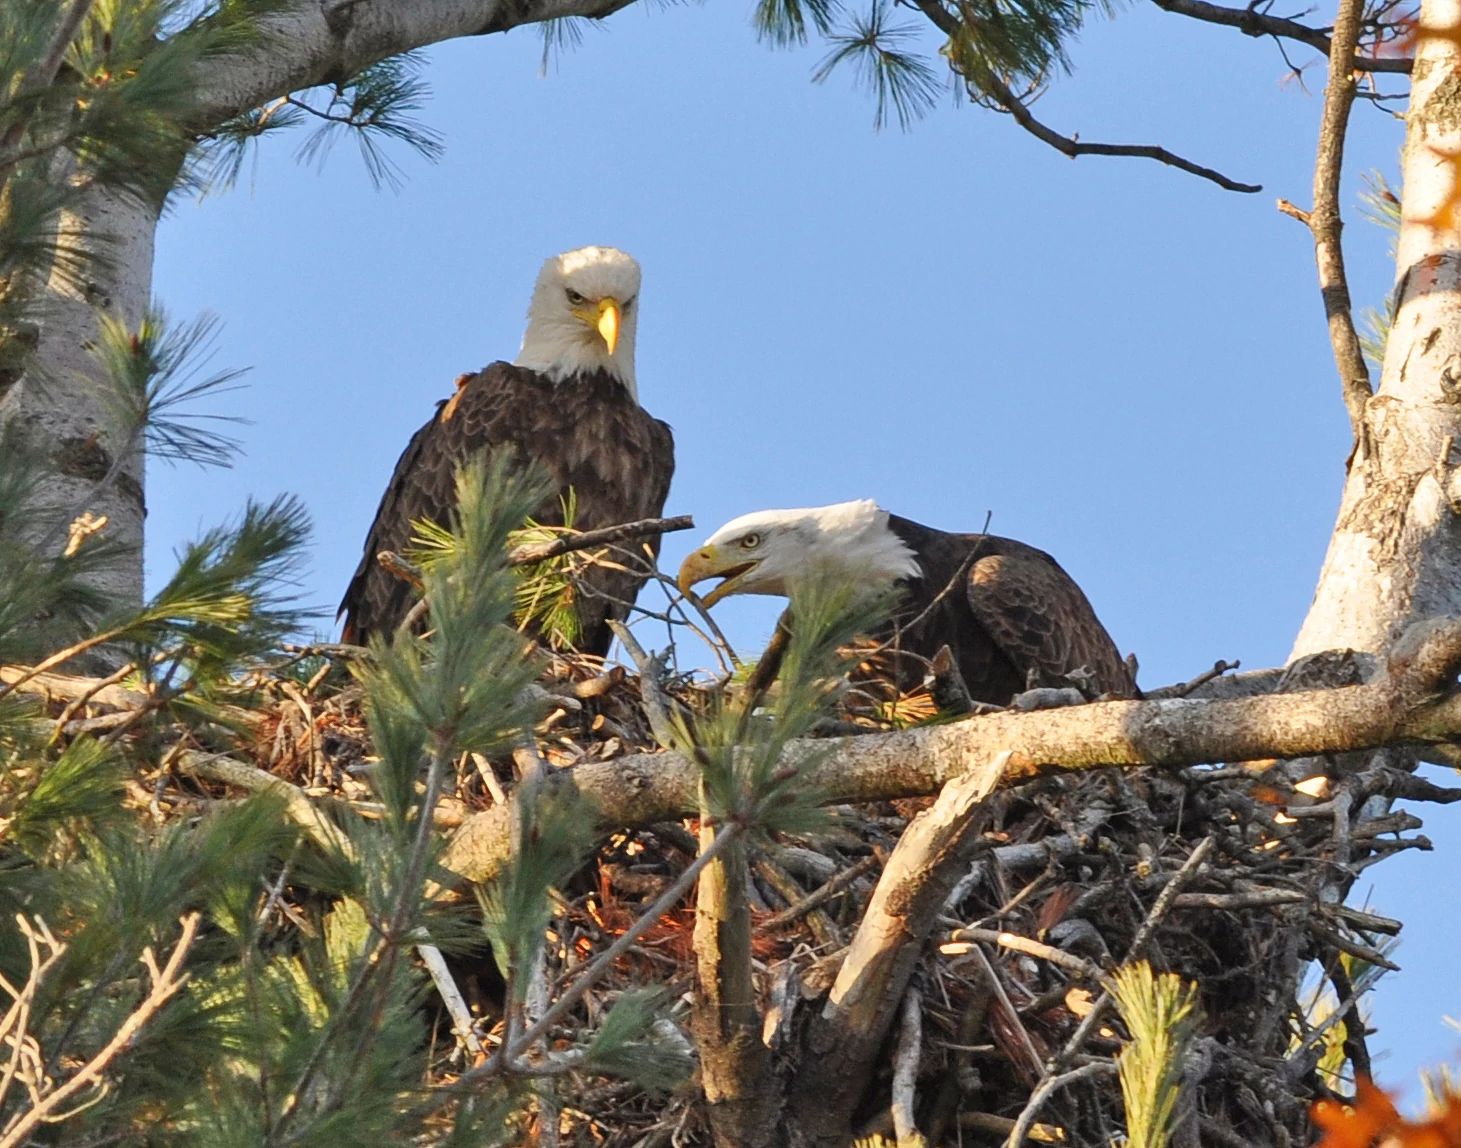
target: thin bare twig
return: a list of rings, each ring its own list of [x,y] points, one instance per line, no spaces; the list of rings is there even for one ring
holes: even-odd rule
[[[1052,1093],[1077,1081],[1115,1073],[1116,1067],[1112,1061],[1095,1061],[1059,1075],[1051,1076],[1041,1081],[1030,1097],[1005,1143],[1005,1148],[1022,1148],[1028,1135],[1035,1124],[1038,1113]]]
[[[990,97],[1014,118],[1021,127],[1041,141],[1072,158],[1088,155],[1148,158],[1208,180],[1229,191],[1255,193],[1262,190],[1262,186],[1238,182],[1213,169],[1201,166],[1159,146],[1089,143],[1059,133],[1036,118],[1022,99],[992,71],[987,71],[980,76],[978,86],[966,78],[972,95]],[[916,5],[934,25],[951,38],[960,34],[961,21],[936,0],[913,0]]]
[[[17,1148],[28,1141],[38,1126],[53,1118],[57,1111],[69,1104],[86,1088],[103,1083],[103,1075],[107,1068],[166,1003],[187,984],[188,978],[182,971],[182,965],[197,933],[200,917],[195,911],[181,918],[182,933],[164,967],[157,966],[150,946],[143,950],[143,963],[148,968],[152,983],[147,995],[127,1017],[103,1048],[76,1072],[67,1082],[37,1101],[27,1112],[19,1114],[8,1124],[0,1138],[0,1148]]]
[[[694,528],[693,517],[686,515],[672,517],[644,519],[587,531],[566,533],[548,541],[517,546],[508,552],[507,565],[514,566],[536,563],[568,553],[630,539],[635,539]]]

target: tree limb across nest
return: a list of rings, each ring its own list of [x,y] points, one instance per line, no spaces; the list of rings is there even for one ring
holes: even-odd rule
[[[1110,701],[1032,713],[1000,713],[890,733],[792,743],[784,755],[785,767],[804,771],[805,782],[832,804],[935,794],[952,779],[1004,759],[995,788],[1006,788],[1047,774],[1115,766],[1169,767],[1315,755],[1406,743],[1442,743],[1461,739],[1461,694],[1453,687],[1461,659],[1461,619],[1418,622],[1396,643],[1381,672],[1365,685],[1217,700],[1186,698],[1152,701]],[[677,753],[636,754],[554,773],[547,785],[573,787],[595,804],[603,828],[640,827],[694,813],[698,772],[692,761]],[[467,881],[482,882],[497,876],[509,854],[511,807],[500,807],[469,817],[441,858],[445,867]]]

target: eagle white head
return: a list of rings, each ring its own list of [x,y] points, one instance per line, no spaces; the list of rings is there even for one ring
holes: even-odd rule
[[[547,259],[540,270],[528,310],[528,323],[516,364],[538,371],[556,382],[573,375],[601,370],[619,380],[637,403],[634,357],[641,272],[636,259],[613,247],[591,246],[569,251]]]
[[[686,558],[679,571],[678,584],[687,593],[695,584],[712,577],[725,578],[702,599],[708,606],[731,594],[789,595],[800,579],[820,577],[843,579],[871,590],[883,590],[900,579],[919,576],[920,569],[914,553],[889,526],[889,513],[870,500],[857,500],[813,508],[764,510],[737,517],[716,530],[704,544]]]

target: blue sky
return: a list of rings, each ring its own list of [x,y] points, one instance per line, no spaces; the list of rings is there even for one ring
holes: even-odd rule
[[[1035,111],[1054,127],[1093,141],[1157,143],[1265,190],[1240,196],[1143,159],[1063,158],[997,114],[945,100],[909,133],[872,131],[873,103],[846,71],[817,86],[808,78],[825,49],[773,50],[754,41],[747,6],[636,7],[593,29],[543,76],[534,30],[443,45],[428,53],[434,95],[420,117],[443,134],[447,153],[435,166],[397,150],[407,180],[399,192],[373,190],[348,139],[320,171],[293,158],[302,135],[267,142],[233,193],[175,205],[159,234],[155,294],[177,317],[213,311],[226,321],[214,365],[253,368],[225,409],[246,418],[243,458],[229,471],[151,468],[147,567],[154,585],[183,541],[236,512],[245,496],[296,491],[313,510],[317,537],[304,594],[332,618],[385,482],[404,443],[460,373],[516,354],[531,282],[544,256],[589,242],[623,246],[644,264],[638,367],[642,403],[675,428],[678,463],[667,512],[694,514],[698,530],[666,539],[666,569],[724,520],[750,510],[872,496],[894,511],[945,529],[990,529],[1049,549],[1083,585],[1122,649],[1138,653],[1146,686],[1187,678],[1225,657],[1252,667],[1282,663],[1309,602],[1339,496],[1348,437],[1305,229],[1273,208],[1277,196],[1308,205],[1323,70],[1292,81],[1273,44],[1137,6],[1090,27],[1073,50],[1075,73],[1054,83]],[[1461,1040],[1440,1019],[1461,1009],[1451,963],[1459,932],[1428,897],[1461,839],[1456,816],[1423,809],[1439,851],[1377,866],[1371,904],[1408,921],[1397,974],[1376,996],[1381,1079],[1410,1089],[1418,1066],[1455,1058]],[[1353,211],[1361,170],[1395,171],[1400,121],[1362,104],[1350,135],[1347,240],[1355,299],[1377,305],[1393,278],[1385,234]],[[717,611],[735,644],[754,651],[777,611],[770,600],[730,599]]]

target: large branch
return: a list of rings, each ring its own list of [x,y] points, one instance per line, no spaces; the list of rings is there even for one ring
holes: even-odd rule
[[[1364,685],[1267,696],[1217,700],[1112,701],[1031,713],[1006,712],[892,733],[791,743],[783,756],[783,767],[803,771],[806,785],[829,803],[880,800],[937,793],[946,783],[1006,750],[1012,753],[999,784],[1005,788],[1052,772],[1124,765],[1170,767],[1219,762],[1295,757],[1409,743],[1444,742],[1461,738],[1461,695],[1452,688],[1461,658],[1461,619],[1417,623],[1395,646],[1382,673]],[[600,829],[645,826],[695,812],[699,771],[690,760],[677,753],[635,755],[555,772],[546,785],[574,787],[597,807]],[[450,843],[442,863],[465,880],[482,882],[497,876],[508,856],[511,820],[502,807],[471,816]]]
[[[629,5],[630,0],[347,0],[297,0],[259,19],[264,34],[256,47],[233,56],[209,61],[197,89],[195,122],[204,132],[239,114],[300,89],[343,80],[381,59],[450,39],[505,31],[526,24],[569,16],[603,18]]]

